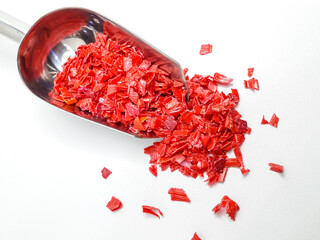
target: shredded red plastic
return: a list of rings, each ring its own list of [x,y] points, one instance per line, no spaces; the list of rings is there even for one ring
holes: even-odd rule
[[[142,207],[143,211],[143,213],[147,213],[155,216],[159,218],[160,220],[160,215],[163,216],[163,213],[160,211],[161,210],[155,207],[143,205]]]
[[[149,167],[149,171],[156,177],[157,177],[157,166],[156,165],[152,165]]]
[[[108,203],[107,205],[107,209],[108,207],[111,211],[115,211],[119,209],[123,206],[121,201],[115,197],[113,195],[111,199]]]
[[[102,175],[103,178],[106,179],[107,179],[112,172],[108,169],[104,167],[101,171]]]
[[[235,221],[235,218],[236,212],[240,210],[240,209],[237,203],[231,199],[226,195],[222,198],[222,199],[220,203],[215,206],[212,210],[213,211],[216,213],[220,211],[222,207],[226,209],[226,212],[233,221]]]
[[[248,68],[248,77],[252,77],[254,70],[254,68]]]
[[[284,169],[282,165],[277,164],[273,163],[269,163],[268,165],[270,166],[270,170],[273,171],[280,173],[282,173]]]
[[[170,188],[168,192],[170,194],[172,202],[173,201],[177,201],[190,202],[190,200],[187,195],[183,189],[175,188]]]
[[[143,54],[134,46],[112,40],[105,34],[98,34],[95,43],[80,46],[76,52],[76,56],[70,59],[64,64],[62,72],[57,74],[54,84],[54,89],[51,95],[53,100],[84,114],[88,114],[107,123],[113,127],[121,126],[133,134],[163,138],[162,140],[145,149],[145,153],[150,155],[150,172],[156,176],[158,165],[162,171],[170,168],[171,172],[178,170],[184,175],[194,177],[208,175],[207,181],[209,185],[224,181],[228,166],[226,162],[228,152],[241,146],[245,139],[245,134],[249,134],[251,130],[239,112],[235,109],[240,99],[237,89],[231,89],[230,93],[226,94],[218,90],[218,84],[230,84],[233,79],[219,73],[210,76],[194,75],[191,79],[187,74],[187,69],[184,70],[186,82],[188,86],[189,94],[187,99],[187,87],[181,82],[171,80],[170,75],[159,66],[147,60]],[[242,157],[238,149],[236,158],[237,164],[233,164],[232,167],[240,167],[242,174],[249,171],[244,169]]]
[[[276,128],[278,127],[279,118],[275,115],[277,114],[273,114],[269,122],[264,118],[264,115],[262,121],[261,120],[261,124],[268,124]]]
[[[201,240],[201,239],[197,234],[196,232],[195,232],[191,240]]]
[[[276,115],[277,114],[273,114],[269,122],[270,125],[276,127],[277,129],[278,125],[279,119]]]
[[[259,90],[259,83],[257,79],[253,78],[252,78],[248,80],[244,80],[244,84],[245,88],[256,90]]]
[[[205,44],[201,45],[200,55],[204,55],[208,54],[212,52],[212,45],[210,44]]]

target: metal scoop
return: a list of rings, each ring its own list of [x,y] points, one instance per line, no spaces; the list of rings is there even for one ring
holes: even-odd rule
[[[181,66],[174,60],[162,53],[140,38],[133,34],[114,22],[90,10],[77,8],[64,8],[49,13],[41,18],[31,27],[5,13],[0,11],[0,32],[20,44],[17,60],[19,72],[22,79],[28,88],[37,96],[47,102],[76,115],[119,131],[131,134],[127,129],[120,125],[115,124],[111,125],[106,120],[95,117],[90,114],[80,111],[76,107],[62,106],[54,102],[49,95],[53,88],[55,79],[57,72],[62,71],[62,66],[70,56],[73,56],[77,48],[81,45],[95,42],[97,33],[106,33],[111,39],[116,40],[121,43],[128,43],[134,45],[142,52],[146,59],[150,61],[169,73],[172,80],[181,82],[186,84]],[[134,136],[146,138],[147,137],[155,137],[147,133],[140,133]]]

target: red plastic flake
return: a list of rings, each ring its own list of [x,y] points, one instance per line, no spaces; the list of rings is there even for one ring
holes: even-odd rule
[[[119,209],[123,206],[121,201],[118,199],[112,196],[111,200],[108,202],[107,207],[108,208],[112,211],[115,211]]]
[[[270,121],[269,122],[270,125],[276,127],[277,128],[279,120],[279,118],[275,115],[277,114],[273,114]]]
[[[240,209],[237,203],[229,198],[229,197],[225,195],[222,199],[220,203],[215,206],[212,210],[213,211],[216,213],[220,211],[221,208],[225,208],[226,209],[226,213],[230,216],[231,219],[235,221],[235,218],[236,212],[240,210]]]
[[[261,124],[268,124],[272,126],[277,128],[279,120],[279,118],[275,115],[277,114],[273,114],[269,122],[264,118],[264,115],[262,121],[261,120]]]
[[[259,83],[257,79],[253,78],[252,78],[248,80],[244,80],[244,84],[245,88],[257,90],[259,90]]]
[[[191,240],[201,240],[199,236],[198,237],[197,233],[194,233],[194,234]]]
[[[78,114],[85,116],[91,116],[107,125],[124,130],[132,134],[148,137],[158,137],[162,140],[145,149],[145,153],[150,155],[150,172],[155,175],[158,166],[163,170],[179,171],[184,175],[194,178],[207,175],[206,181],[211,185],[217,182],[223,182],[227,172],[227,153],[232,150],[241,146],[245,139],[245,134],[252,132],[246,122],[235,108],[240,100],[237,89],[231,89],[230,93],[226,94],[218,90],[219,84],[229,84],[234,80],[219,73],[209,76],[195,75],[191,77],[184,75],[189,91],[182,82],[172,80],[171,75],[159,66],[147,60],[143,54],[137,47],[112,40],[105,34],[98,34],[95,43],[80,46],[76,52],[76,56],[68,60],[63,67],[63,71],[57,74],[51,96],[55,104],[62,105],[66,109],[72,109]],[[243,173],[247,172],[243,165],[242,156],[236,156],[238,164],[233,164],[232,167],[239,167]],[[183,72],[187,75],[187,69]]]
[[[261,122],[262,125],[269,124],[269,122],[265,119],[264,114]]]
[[[173,201],[177,201],[190,202],[190,200],[187,195],[183,189],[175,188],[170,188],[168,192],[171,196],[171,200]]]
[[[163,216],[163,214],[160,210],[160,209],[150,206],[143,205],[142,208],[144,213],[147,213],[155,216],[159,218],[160,220],[160,215]]]
[[[270,169],[272,171],[279,172],[277,173],[282,173],[284,169],[282,165],[277,164],[273,163],[269,163]]]
[[[254,70],[254,68],[248,68],[248,77],[252,77]]]
[[[107,179],[112,172],[106,168],[105,167],[101,170],[102,176],[104,179]]]
[[[200,55],[204,55],[208,54],[212,52],[212,45],[210,44],[205,44],[201,45]]]
[[[156,177],[157,177],[157,166],[156,165],[152,165],[149,167],[149,171]]]

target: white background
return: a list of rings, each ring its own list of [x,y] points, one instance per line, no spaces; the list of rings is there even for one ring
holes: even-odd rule
[[[281,240],[311,240],[320,239],[320,149],[319,145],[320,127],[320,0],[260,1],[239,0],[227,1],[175,1],[171,0],[151,1],[124,0],[120,1],[43,1],[31,0],[25,1],[11,0],[0,2],[0,9],[31,24],[43,15],[57,8],[72,6],[84,7],[101,13],[142,37],[190,69],[190,73],[209,74],[219,72],[235,79],[232,86],[238,89],[241,99],[238,108],[253,130],[242,147],[245,165],[252,170],[247,177],[243,177],[238,169],[229,169],[225,183],[209,187],[200,178],[196,180],[183,176],[178,172],[159,172],[157,179],[148,172],[148,156],[143,154],[143,148],[150,145],[153,141],[132,138],[67,114],[35,97],[24,85],[19,77],[16,64],[17,44],[0,35],[0,103],[1,109],[0,140],[0,240],[114,239],[164,239],[189,240],[195,231],[204,240],[212,239]],[[226,193],[241,206],[234,222],[225,215],[214,215],[211,210]],[[191,199],[191,203],[171,202],[167,192],[170,187],[183,187]],[[243,80],[247,78],[247,67],[255,67],[254,77],[259,79],[261,91],[254,92],[243,88]],[[164,212],[164,217],[160,219],[142,213],[142,204],[158,207]],[[123,202],[123,209],[111,213],[105,206],[113,194]],[[274,112],[280,119],[278,129],[260,123],[263,113],[268,120]],[[286,170],[282,175],[269,171],[268,162],[283,164]],[[212,43],[213,53],[205,56],[198,55],[202,43]],[[114,173],[106,180],[102,179],[100,171],[105,166]],[[223,91],[229,92],[229,87]]]

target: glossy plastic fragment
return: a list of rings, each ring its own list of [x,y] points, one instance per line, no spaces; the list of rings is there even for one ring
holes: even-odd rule
[[[147,213],[155,216],[159,218],[160,220],[160,215],[163,216],[163,214],[160,209],[159,209],[155,207],[143,205],[142,207],[143,211],[143,213]]]
[[[156,177],[157,177],[157,166],[156,165],[152,165],[149,167],[149,171]]]
[[[170,188],[168,192],[170,194],[172,202],[173,201],[177,201],[190,202],[190,200],[187,195],[183,189],[175,188]]]
[[[106,179],[107,179],[112,172],[108,169],[104,167],[101,171],[102,175],[103,178]]]
[[[245,88],[256,90],[259,90],[259,81],[257,79],[253,78],[252,78],[248,80],[244,80],[244,84]]]
[[[268,124],[276,128],[278,127],[279,118],[275,115],[277,114],[273,114],[269,122],[264,118],[264,115],[262,121],[261,120],[261,124]]]
[[[201,240],[201,239],[197,234],[196,232],[195,232],[191,240]]]
[[[279,118],[275,115],[277,114],[273,114],[269,122],[270,125],[277,128],[278,126]]]
[[[107,209],[108,207],[111,211],[115,211],[119,209],[123,206],[121,201],[115,197],[113,195],[111,199],[108,203],[107,205]]]
[[[235,216],[236,214],[240,209],[237,203],[231,199],[226,195],[222,198],[222,199],[220,203],[215,206],[212,210],[215,213],[219,212],[222,209],[220,208],[225,208],[226,212],[233,221],[235,221]]]
[[[284,169],[282,165],[277,164],[273,163],[269,163],[268,165],[270,166],[270,170],[275,172],[282,173]]]
[[[253,74],[254,70],[254,68],[248,68],[248,77],[250,77],[251,78]]]
[[[212,45],[210,44],[203,44],[202,46],[201,44],[200,55],[204,55],[208,54],[212,52]]]
[[[261,122],[262,125],[269,124],[269,122],[265,119],[264,114]]]

